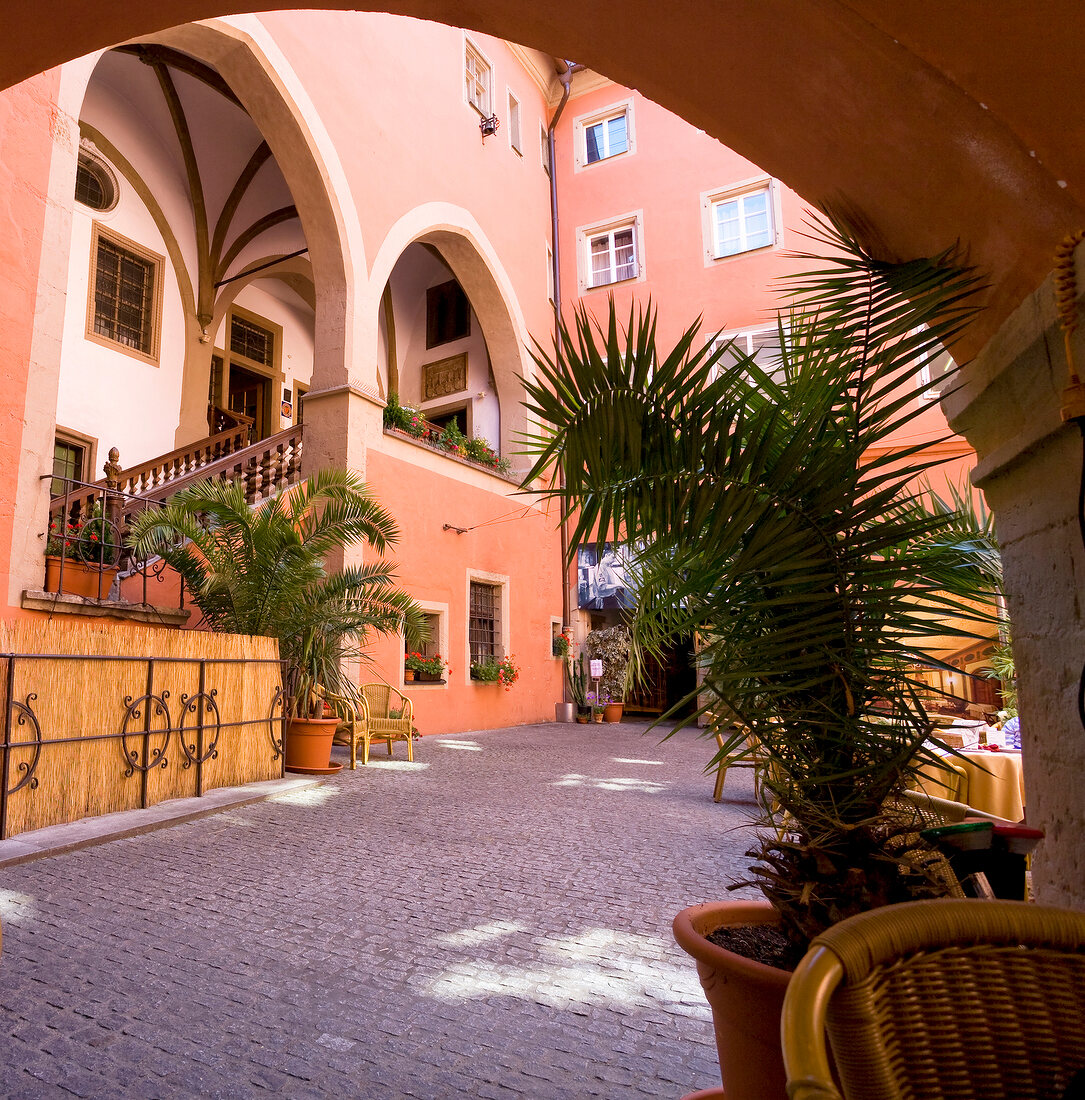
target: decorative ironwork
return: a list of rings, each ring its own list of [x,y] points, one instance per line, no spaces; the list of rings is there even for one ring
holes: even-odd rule
[[[9,751],[18,748],[34,748],[31,760],[18,763],[17,770],[24,773],[18,783],[8,789],[8,794],[13,794],[25,787],[36,789],[40,783],[35,773],[41,755],[42,735],[40,724],[30,703],[37,698],[37,693],[29,693],[26,697],[25,703],[17,700],[12,701],[12,711],[18,713],[15,725],[24,726],[29,722],[33,728],[35,736],[33,740],[20,742],[10,741],[7,747]]]
[[[137,770],[145,774],[155,767],[167,768],[168,760],[165,755],[173,729],[167,702],[170,692],[164,691],[159,695],[148,693],[133,700],[131,696],[125,696],[126,711],[122,724],[122,750],[126,763],[125,777],[131,777]],[[144,729],[138,732],[145,742],[141,749],[129,749],[129,721],[144,721]],[[152,718],[163,716],[165,720],[165,729],[151,729]],[[149,736],[159,736],[163,738],[161,746],[150,746]],[[140,709],[146,703],[146,710]]]
[[[218,743],[221,732],[221,717],[216,700],[217,690],[212,688],[210,692],[201,691],[191,696],[183,693],[180,697],[182,720],[177,733],[185,759],[182,763],[183,768],[187,769],[192,766],[218,757]],[[196,724],[192,726],[185,725],[184,714],[193,714],[196,718]],[[206,726],[202,720],[204,715],[213,715],[214,721],[211,726]],[[196,741],[190,744],[186,736],[190,732],[196,732]],[[210,731],[213,735],[209,742],[204,743],[205,734]]]
[[[257,732],[266,722],[272,751],[263,755],[260,766],[284,760],[282,735],[284,692],[278,681],[279,662],[276,658],[144,657],[98,654],[0,653],[0,687],[9,703],[0,707],[0,840],[10,836],[12,799],[18,798],[18,823],[26,822],[26,796],[47,797],[51,774],[40,767],[52,748],[86,746],[96,742],[119,743],[122,762],[118,770],[127,780],[139,773],[139,804],[144,807],[159,798],[186,793],[205,794],[205,772],[211,760],[220,760],[224,751],[223,735],[232,730]],[[134,659],[145,666],[144,691],[138,698],[118,694],[116,706],[124,708],[121,722],[103,716],[101,727],[59,731],[59,736],[46,735],[34,706],[40,705],[38,692],[27,690],[34,680],[20,688],[21,699],[15,692],[16,679],[41,662],[71,662],[76,665],[115,662],[130,665]],[[235,702],[224,711],[220,687],[211,686],[216,670],[274,665],[276,680],[265,679],[271,702],[267,710],[258,701],[239,713]],[[175,726],[171,713],[171,693],[155,686],[156,668],[198,670],[198,686],[191,694],[179,694]],[[149,784],[148,777],[153,768],[167,769],[171,763],[179,770],[195,767],[195,792],[166,778],[165,784]],[[170,739],[176,732],[182,751],[169,753]],[[216,782],[222,781],[222,771],[214,772]]]
[[[276,717],[276,710],[283,710],[284,692],[280,685],[276,690],[271,703],[267,719],[269,738],[274,751],[271,759],[276,760],[283,756],[285,711]],[[275,735],[278,729],[278,736]]]

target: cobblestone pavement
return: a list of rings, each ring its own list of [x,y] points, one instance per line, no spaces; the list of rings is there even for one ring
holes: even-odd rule
[[[692,963],[671,940],[670,920],[686,904],[721,896],[725,882],[742,875],[749,833],[736,827],[753,806],[749,771],[730,773],[723,804],[712,803],[708,744],[689,731],[663,743],[641,724],[545,725],[423,739],[412,765],[379,749],[369,768],[342,772],[323,785],[168,828],[0,871],[3,953],[0,959],[0,1095],[7,1097],[422,1097],[675,1097],[719,1082],[710,1019]]]

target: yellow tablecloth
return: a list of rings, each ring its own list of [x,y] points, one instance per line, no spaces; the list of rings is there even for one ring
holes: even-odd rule
[[[981,750],[970,750],[962,753],[960,757],[946,757],[944,770],[929,763],[920,775],[919,789],[930,795],[960,801],[976,809],[1016,822],[1024,818],[1024,785],[1021,753],[1015,752],[993,752]],[[961,777],[956,769],[964,773]]]

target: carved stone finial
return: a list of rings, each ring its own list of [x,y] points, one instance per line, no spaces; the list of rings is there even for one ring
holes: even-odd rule
[[[119,463],[119,450],[115,447],[111,447],[108,453],[108,459],[103,465],[103,470],[106,476],[107,487],[111,489],[116,489],[119,484],[122,468]]]

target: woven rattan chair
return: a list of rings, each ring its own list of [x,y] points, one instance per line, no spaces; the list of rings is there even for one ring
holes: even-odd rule
[[[413,761],[413,702],[396,689],[385,683],[371,683],[362,685],[361,692],[367,708],[367,719],[364,741],[363,765],[368,762],[370,741],[386,741],[388,753],[391,757],[393,741],[406,741],[408,761]]]
[[[790,1100],[1061,1100],[1072,1078],[1085,1067],[1085,914],[1009,901],[943,900],[891,905],[845,920],[815,939],[788,986],[780,1025]],[[831,1071],[825,1031],[830,1035],[839,1085]]]
[[[413,762],[413,707],[411,701],[387,684],[369,684],[363,686],[357,701],[323,690],[318,692],[340,719],[332,742],[349,746],[351,769],[357,769],[357,744],[362,743],[362,764],[368,764],[371,740],[382,740],[387,743],[389,755],[392,755],[392,743],[396,740],[406,740],[408,760]],[[388,714],[398,712],[399,717],[391,718]]]

